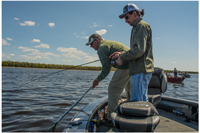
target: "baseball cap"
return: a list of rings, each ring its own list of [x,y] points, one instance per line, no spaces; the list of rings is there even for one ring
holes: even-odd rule
[[[89,38],[88,43],[86,43],[87,47],[88,45],[92,45],[90,44],[97,39],[102,40],[101,36],[98,34],[92,34]]]
[[[122,13],[119,17],[120,19],[124,18],[124,15],[131,11],[138,10],[140,9],[134,4],[130,3],[126,5],[123,9],[123,15]]]

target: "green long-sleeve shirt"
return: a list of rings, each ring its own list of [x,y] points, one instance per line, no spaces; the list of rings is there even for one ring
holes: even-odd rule
[[[150,25],[148,23],[144,22],[142,18],[140,18],[133,24],[133,28],[131,33],[130,46],[130,50],[120,55],[120,59],[124,62],[125,61],[129,61],[129,75],[133,75],[139,73],[149,73],[154,71],[153,53],[152,50],[152,33]]]
[[[104,40],[102,41],[101,41],[100,45],[97,51],[97,53],[99,57],[100,61],[102,65],[102,70],[100,74],[98,75],[97,79],[99,82],[105,78],[107,78],[105,77],[109,74],[111,67],[111,59],[109,59],[109,57],[112,53],[117,52],[125,52],[131,49],[125,45],[121,43],[116,41]],[[124,60],[123,65],[119,66],[116,66],[116,68],[121,69],[128,69],[129,67],[129,61],[125,61]]]

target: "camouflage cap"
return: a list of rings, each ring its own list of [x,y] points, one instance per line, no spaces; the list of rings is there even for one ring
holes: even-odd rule
[[[101,36],[98,34],[92,34],[89,38],[88,43],[86,43],[87,47],[88,45],[92,45],[90,44],[97,39],[102,40]]]

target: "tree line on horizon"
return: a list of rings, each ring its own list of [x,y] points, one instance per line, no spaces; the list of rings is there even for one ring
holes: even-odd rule
[[[93,70],[98,71],[102,70],[102,67],[88,66],[83,66],[67,65],[63,65],[53,64],[37,63],[22,62],[14,61],[2,61],[2,66],[5,67],[16,67],[31,68],[36,68],[51,69],[66,69],[81,70]],[[165,73],[173,73],[173,70],[164,70]],[[188,71],[186,72],[189,73],[198,74],[198,72]],[[111,71],[115,71],[117,69],[112,67],[111,70]],[[178,69],[178,73],[183,73],[186,71],[179,71]]]
[[[5,67],[16,67],[31,68],[36,68],[51,69],[66,69],[81,70],[93,70],[98,71],[102,70],[102,67],[88,66],[83,66],[67,65],[63,65],[53,64],[37,63],[22,62],[14,61],[2,61],[2,66]],[[115,71],[117,69],[113,68],[112,67],[111,71]]]

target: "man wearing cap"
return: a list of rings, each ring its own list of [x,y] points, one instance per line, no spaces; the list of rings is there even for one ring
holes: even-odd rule
[[[107,119],[106,121],[102,121],[102,123],[108,126],[113,126],[113,124],[111,120],[111,113],[115,111],[118,105],[120,95],[123,91],[124,87],[125,88],[127,99],[128,102],[130,99],[130,85],[129,66],[129,61],[124,61],[122,66],[115,66],[113,67],[117,68],[113,75],[113,76],[109,84],[108,91],[108,110]],[[131,48],[129,48],[125,45],[117,41],[103,40],[99,34],[92,34],[89,38],[89,40],[87,44],[85,45],[89,46],[88,45],[96,50],[99,57],[100,61],[102,65],[102,70],[100,74],[98,76],[93,82],[93,88],[95,88],[99,83],[102,80],[108,75],[111,69],[111,60],[109,57],[111,54],[117,51],[124,52],[128,51]]]
[[[117,59],[117,65],[122,65],[124,61],[129,61],[129,74],[131,77],[131,97],[130,101],[148,101],[147,92],[148,84],[152,76],[152,73],[154,70],[153,54],[152,49],[152,33],[150,25],[148,23],[144,22],[142,17],[140,17],[144,15],[144,11],[143,8],[141,12],[140,12],[138,7],[134,4],[127,4],[123,9],[123,14],[120,15],[119,18],[122,19],[124,18],[126,23],[133,27],[132,28],[130,40],[130,50],[126,52],[116,52],[112,54],[113,58]]]

